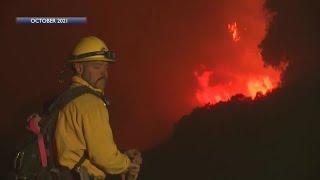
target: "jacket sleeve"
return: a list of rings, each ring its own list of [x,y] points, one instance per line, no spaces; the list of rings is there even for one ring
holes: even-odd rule
[[[82,107],[78,107],[81,113],[82,118],[83,135],[85,140],[90,161],[100,169],[106,173],[113,174],[119,174],[127,170],[130,163],[129,159],[126,155],[121,153],[118,149],[114,141],[112,131],[109,122],[109,115],[104,103],[99,99],[93,95],[87,93],[88,99],[90,97]],[[92,98],[96,98],[93,101]]]

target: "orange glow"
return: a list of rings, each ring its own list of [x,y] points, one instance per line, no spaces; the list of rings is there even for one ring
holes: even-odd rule
[[[240,40],[240,36],[239,31],[237,26],[237,22],[233,22],[235,23],[228,24],[228,26],[227,26],[229,31],[232,35],[232,38],[234,42],[238,42]]]
[[[198,81],[200,87],[196,94],[196,97],[198,101],[202,104],[208,104],[206,103],[214,104],[220,101],[228,100],[230,97],[230,95],[228,91],[226,91],[227,87],[223,86],[224,85],[210,86],[210,81],[213,74],[213,71],[205,71],[201,74],[198,73],[200,72],[194,72],[194,74],[196,77]]]
[[[195,70],[194,75],[197,80],[199,86],[196,92],[195,97],[199,105],[211,104],[215,104],[221,101],[228,101],[234,95],[238,94],[242,94],[255,100],[257,93],[264,95],[273,90],[274,87],[277,87],[280,77],[275,74],[269,74],[275,79],[271,79],[271,77],[267,76],[256,75],[254,78],[250,75],[240,74],[241,75],[233,74],[225,74],[222,72],[215,72],[221,76],[235,76],[229,81],[224,83],[212,84],[210,82],[214,81],[215,77],[214,71],[210,70],[205,70],[201,73]]]
[[[247,33],[242,35],[241,43],[238,43],[234,46],[225,47],[225,49],[219,49],[223,52],[225,52],[226,60],[222,61],[222,63],[209,68],[203,65],[194,71],[194,76],[198,82],[198,86],[195,95],[196,104],[200,105],[211,104],[215,104],[221,101],[228,101],[233,95],[242,94],[253,99],[254,100],[258,94],[265,95],[270,92],[279,85],[281,72],[285,70],[288,64],[281,65],[277,70],[270,67],[265,67],[257,46],[257,44],[261,41],[265,34],[265,19],[261,19],[261,22],[252,22],[256,24],[250,26],[254,29],[247,29],[256,32],[256,34]],[[232,33],[232,42],[238,42],[240,39],[239,31],[237,22],[227,24],[228,28],[228,31]],[[233,54],[233,55],[231,60],[229,54]],[[223,62],[232,62],[233,63],[226,64]]]
[[[261,80],[250,80],[248,83],[248,90],[251,97],[253,98],[257,95],[256,94],[260,92],[261,93],[264,95],[269,91],[271,91],[273,87],[269,77],[266,77]]]

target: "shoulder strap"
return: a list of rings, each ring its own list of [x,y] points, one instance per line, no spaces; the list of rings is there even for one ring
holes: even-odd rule
[[[54,124],[56,120],[57,115],[61,109],[62,109],[70,102],[76,98],[84,94],[89,93],[95,95],[106,103],[106,105],[110,105],[105,96],[102,95],[102,94],[95,91],[86,86],[78,86],[76,87],[67,89],[56,99],[54,101],[49,107],[48,110],[49,117],[47,121],[42,122],[41,126],[41,130],[44,135],[47,132],[48,128],[53,127]]]
[[[72,171],[78,172],[79,174],[80,170],[81,169],[79,169],[86,159],[89,157],[88,152],[87,150],[84,150],[84,152],[80,159],[79,160],[74,166],[72,169]]]
[[[76,87],[67,89],[53,102],[49,108],[49,112],[51,112],[55,110],[56,109],[61,109],[72,100],[86,93],[94,94],[95,95],[100,98],[104,101],[106,101],[106,100],[102,94],[97,92],[86,86],[78,86]]]

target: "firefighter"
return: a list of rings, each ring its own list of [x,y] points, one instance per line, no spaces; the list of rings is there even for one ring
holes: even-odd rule
[[[107,104],[96,96],[88,93],[74,99],[63,108],[59,113],[54,136],[54,140],[55,144],[57,161],[60,166],[65,167],[70,170],[76,170],[82,179],[86,176],[91,179],[104,179],[107,174],[120,174],[129,179],[136,179],[139,172],[142,159],[139,151],[133,149],[123,153],[119,151],[113,139],[113,134],[109,122],[109,116],[107,108]],[[113,52],[109,50],[103,41],[98,38],[93,36],[89,36],[81,39],[74,49],[71,58],[68,59],[67,65],[71,68],[73,75],[71,79],[72,82],[70,88],[81,86],[86,86],[103,96],[108,74],[108,69],[115,60],[115,56]]]

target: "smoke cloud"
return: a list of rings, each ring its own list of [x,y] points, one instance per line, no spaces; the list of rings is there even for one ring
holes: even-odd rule
[[[300,0],[295,0],[291,1],[287,0],[282,1],[270,0],[266,0],[265,7],[274,15],[268,28],[268,32],[264,40],[261,42],[260,46],[262,50],[262,55],[265,63],[276,67],[280,65],[284,62],[289,63],[286,71],[283,75],[283,84],[289,84],[301,81],[307,81],[315,78],[319,78],[319,43],[320,37],[319,33],[320,27],[318,18],[320,14],[319,10],[320,6],[318,1],[312,0],[307,2]]]

